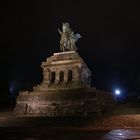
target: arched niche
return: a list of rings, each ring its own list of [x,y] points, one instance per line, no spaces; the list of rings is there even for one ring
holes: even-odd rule
[[[73,78],[72,74],[73,76],[72,70],[68,70],[68,82],[72,81],[72,76]]]
[[[61,84],[64,80],[64,72],[62,71],[60,71],[59,76],[59,81]]]
[[[50,74],[49,78],[51,83],[54,83],[56,78],[56,74],[53,70],[53,72],[50,72]]]

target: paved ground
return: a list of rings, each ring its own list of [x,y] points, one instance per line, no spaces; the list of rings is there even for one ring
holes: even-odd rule
[[[29,117],[25,118],[15,117],[12,111],[1,110],[0,113],[0,140],[6,139],[7,140],[16,140],[14,139],[21,140],[38,140],[42,139],[51,140],[69,140],[73,139],[80,140],[99,140],[97,139],[106,140],[130,140],[135,139],[139,140],[140,138],[140,111],[139,106],[131,106],[127,104],[126,105],[120,106],[117,109],[110,113],[103,116],[104,117],[98,118],[99,119],[93,117],[85,119],[86,118],[67,118],[63,117],[51,118],[45,118],[35,117],[31,118]]]
[[[99,127],[104,128],[127,128],[125,129],[130,128],[140,128],[140,115],[136,114],[137,115],[119,115],[107,116],[104,118],[102,118],[95,122],[91,123],[88,124],[88,126],[92,127],[101,128]]]
[[[97,140],[104,136],[105,134],[109,132],[109,130],[99,130],[93,129],[86,127],[87,121],[89,121],[84,118],[80,119],[75,117],[76,118],[64,118],[66,117],[49,118],[43,117],[45,118],[35,117],[25,117],[23,118],[19,117],[15,117],[13,113],[10,111],[1,111],[0,114],[0,140],[73,140]]]

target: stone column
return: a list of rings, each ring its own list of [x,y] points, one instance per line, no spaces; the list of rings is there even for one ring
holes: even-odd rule
[[[50,82],[50,74],[51,74],[49,70],[48,69],[44,69],[43,76],[43,80],[44,78],[43,82],[47,84],[51,83]]]
[[[66,69],[64,72],[64,83],[67,83],[68,81],[68,71]]]
[[[57,69],[55,72],[55,83],[58,84],[59,82],[59,71]]]

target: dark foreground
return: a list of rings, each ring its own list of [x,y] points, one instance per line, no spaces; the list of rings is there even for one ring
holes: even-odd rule
[[[95,140],[93,139],[98,140],[108,132],[108,130],[98,130],[94,129],[94,130],[88,127],[87,128],[87,124],[91,118],[68,117],[56,117],[52,118],[46,117],[15,117],[12,111],[6,111],[4,110],[0,112],[0,140]]]
[[[139,110],[135,110],[138,108],[134,108],[123,105],[118,108],[119,109],[113,110],[116,112],[111,114],[100,118],[94,117],[97,115],[90,117],[86,118],[72,117],[58,117],[54,118],[44,117],[15,117],[15,116],[12,111],[6,110],[5,109],[0,111],[0,140],[140,140],[140,114]]]
[[[49,128],[45,128],[35,127],[37,128],[29,127],[8,127],[2,128],[1,126],[0,131],[0,140],[140,140],[140,130],[132,129],[115,129],[110,131],[106,130],[97,130],[90,128],[57,128],[53,127]]]
[[[99,139],[107,133],[109,131],[101,131],[86,129],[82,130],[84,129],[66,128],[40,128],[24,127],[10,127],[6,128],[0,128],[0,140],[97,140]]]

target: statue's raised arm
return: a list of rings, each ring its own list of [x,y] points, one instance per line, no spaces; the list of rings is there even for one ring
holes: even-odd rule
[[[58,27],[58,31],[61,36],[62,33]]]

